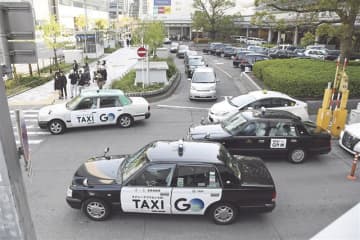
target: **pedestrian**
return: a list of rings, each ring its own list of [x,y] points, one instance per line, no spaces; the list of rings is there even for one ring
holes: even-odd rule
[[[79,66],[76,60],[74,60],[73,67],[74,72],[78,73],[79,67]]]
[[[60,71],[60,75],[61,89],[61,97],[64,98],[64,96],[66,100],[67,97],[67,79],[64,73],[62,72],[64,71]]]
[[[79,72],[79,78],[78,87],[79,93],[80,95],[85,86],[86,82],[86,78],[85,73],[84,75],[80,69]]]
[[[83,67],[84,71],[85,72],[90,72],[90,69],[88,64],[87,61]]]
[[[126,46],[129,47],[130,47],[130,39],[128,37],[126,40]]]
[[[74,98],[72,97],[77,96],[77,87],[79,79],[79,74],[75,72],[73,71],[75,70],[71,70],[71,73],[69,75],[70,82],[71,84],[70,88],[71,92],[71,98]]]
[[[58,72],[55,72],[54,77],[54,89],[57,93],[58,94],[58,98],[61,99],[61,86],[60,71],[56,71]]]

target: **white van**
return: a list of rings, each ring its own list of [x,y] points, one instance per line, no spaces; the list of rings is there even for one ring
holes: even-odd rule
[[[190,100],[195,99],[213,99],[211,100],[217,99],[216,92],[216,88],[217,82],[216,75],[213,68],[207,67],[198,67],[200,68],[196,68],[192,76],[192,78],[187,79],[191,81],[189,98]]]

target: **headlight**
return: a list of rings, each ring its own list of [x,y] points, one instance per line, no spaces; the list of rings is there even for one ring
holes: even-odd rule
[[[191,90],[195,90],[197,89],[193,86],[191,86]]]
[[[210,90],[215,90],[216,88],[215,84],[214,86],[210,87]]]
[[[85,178],[82,183],[84,186],[90,186],[88,184],[88,180],[89,179]]]
[[[215,111],[214,115],[217,116],[224,116],[230,113],[227,111],[223,111],[225,112],[218,112],[216,113]]]

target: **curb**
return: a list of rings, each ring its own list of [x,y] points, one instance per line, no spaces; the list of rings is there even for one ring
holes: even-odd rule
[[[126,93],[127,96],[132,97],[142,97],[146,98],[149,102],[154,102],[165,98],[172,94],[175,90],[179,84],[181,79],[181,75],[178,70],[175,75],[171,77],[168,84],[164,87],[160,89],[152,91],[144,92],[135,92]]]

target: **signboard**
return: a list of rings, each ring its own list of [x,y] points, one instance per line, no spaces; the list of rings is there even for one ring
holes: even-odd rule
[[[154,0],[154,7],[153,11],[154,15],[163,14],[170,14],[171,12],[171,0]]]
[[[171,0],[154,0],[154,6],[171,6]]]
[[[22,64],[33,63],[37,62],[36,46],[35,42],[8,42],[8,49],[11,62],[11,63],[16,64]]]
[[[137,49],[137,53],[139,57],[145,57],[147,51],[146,48],[142,47],[140,47]]]

